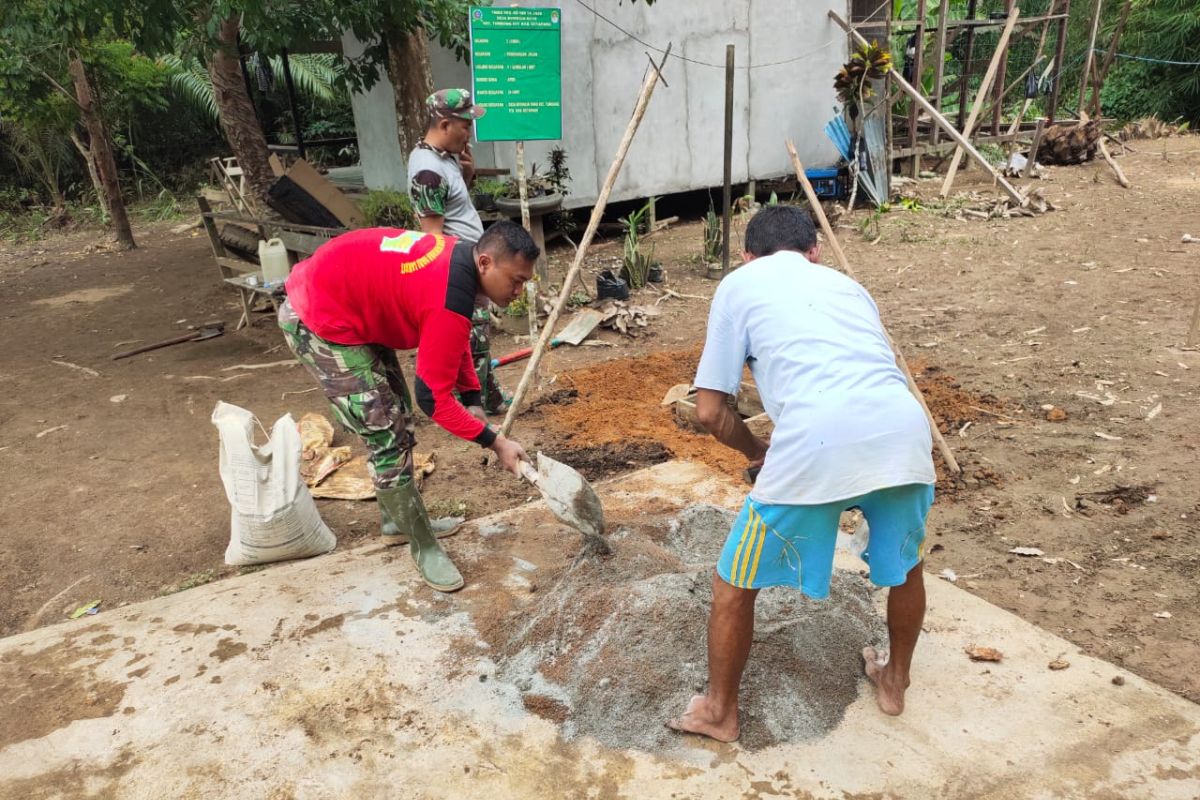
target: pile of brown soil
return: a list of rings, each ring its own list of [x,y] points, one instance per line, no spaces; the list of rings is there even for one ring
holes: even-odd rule
[[[607,477],[627,469],[657,463],[667,457],[703,462],[729,475],[739,475],[746,466],[746,458],[710,437],[679,425],[672,409],[659,404],[669,387],[691,381],[695,374],[699,349],[655,353],[644,357],[617,359],[569,372],[560,378],[571,388],[556,390],[552,399],[536,407],[558,432],[564,448],[554,456],[579,468],[589,479]],[[1005,404],[993,395],[972,393],[938,367],[915,362],[911,366],[933,416],[944,436],[958,432],[966,423],[1005,418]],[[988,468],[971,468],[970,474],[978,484],[998,485],[1001,478]],[[955,488],[943,479],[938,488],[945,490]],[[945,475],[939,456],[936,460],[940,477]]]
[[[675,736],[662,723],[682,712],[691,696],[705,690],[707,618],[711,604],[710,571],[733,519],[732,512],[709,506],[691,506],[659,525],[625,525],[610,537],[615,550],[611,557],[582,559],[539,578],[541,588],[503,618],[476,621],[498,664],[497,676],[519,687],[526,709],[560,725],[565,739],[588,735],[611,747],[657,749]],[[813,602],[791,589],[766,590],[759,596],[754,647],[742,689],[742,746],[751,749],[820,737],[835,728],[863,685],[859,652],[865,643],[885,641],[885,630],[872,605],[869,585],[858,575],[837,574],[829,601]]]

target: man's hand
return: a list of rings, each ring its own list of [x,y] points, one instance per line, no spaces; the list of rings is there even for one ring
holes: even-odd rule
[[[468,406],[467,411],[474,417],[482,422],[486,425],[488,422],[487,416],[485,410],[480,406]]]
[[[475,174],[475,169],[470,144],[468,144],[459,156],[459,161],[463,177],[468,187],[472,184]]]
[[[521,461],[528,461],[529,459],[523,447],[517,442],[499,434],[490,449],[498,456],[500,465],[505,469],[519,476],[519,466]]]

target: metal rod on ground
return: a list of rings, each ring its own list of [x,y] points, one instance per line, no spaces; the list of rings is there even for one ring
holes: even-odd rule
[[[501,433],[507,436],[536,375],[538,367],[551,339],[554,326],[571,293],[571,285],[580,271],[587,250],[598,228],[608,200],[635,134],[644,116],[650,99],[672,47],[669,43],[658,66],[652,65],[642,86],[632,115],[591,213],[588,225],[579,244],[572,264],[562,283],[560,294],[552,309],[515,393],[501,428]]]
[[[896,85],[922,107],[941,128],[981,166],[989,173],[1000,187],[1014,202],[1023,207],[1029,200],[1000,174],[953,125],[912,87],[903,77],[889,70]],[[827,13],[831,19],[854,38],[858,44],[866,44],[866,40],[856,31],[838,14],[832,10]]]
[[[1043,137],[1046,122],[1045,118],[1039,118],[1036,123],[1036,127],[1025,165],[1021,171],[1020,176],[1023,180],[1032,169],[1036,161],[1037,153]]]
[[[806,176],[794,144],[791,140],[787,140],[786,144],[797,179],[803,189],[813,214],[817,220],[840,268],[851,279],[858,280],[827,218],[812,186]],[[920,404],[927,417],[933,439],[948,469],[956,475],[961,473],[961,468],[937,426],[920,389],[917,385],[903,355],[895,342],[885,328],[884,332],[892,348],[897,364],[904,375],[909,388]]]
[[[723,276],[728,273],[730,266],[730,239],[732,204],[732,155],[733,123],[734,67],[734,45],[726,45],[725,84],[723,179],[722,253],[720,276],[709,275],[710,278]]]
[[[934,85],[935,93],[933,105],[940,113],[942,107],[946,42],[947,34],[947,25],[949,9],[949,0],[940,0],[939,15],[935,51],[935,81]],[[940,129],[935,125],[932,132],[932,144],[938,144],[940,136]]]
[[[1092,67],[1094,59],[1094,52],[1102,10],[1103,0],[1096,0],[1091,23],[1090,35],[1083,70],[1081,77],[1080,92],[1077,115],[1082,117],[1085,108],[1088,89],[1092,82]]]
[[[916,42],[912,73],[914,81],[914,86],[919,92],[923,87],[922,73],[924,65],[923,60],[925,25],[925,18],[927,10],[927,0],[918,0],[917,15],[917,26],[914,34]],[[919,139],[919,110],[916,104],[910,104],[908,127],[910,142],[915,150]],[[912,154],[910,161],[910,176],[915,179],[919,178],[921,159],[920,152]]]
[[[520,209],[523,228],[528,232],[532,233],[529,208],[525,164],[524,141],[516,141],[516,162]],[[539,258],[536,278],[526,284],[526,296],[528,327],[531,340],[538,335],[537,312],[537,285],[543,278],[543,269]]]
[[[1006,60],[1008,42],[1019,15],[1019,8],[1014,5],[1010,12],[994,53],[974,101],[962,135],[969,139],[973,132],[997,73],[999,64]],[[947,197],[963,157],[963,149],[956,148],[940,191],[940,197]]]

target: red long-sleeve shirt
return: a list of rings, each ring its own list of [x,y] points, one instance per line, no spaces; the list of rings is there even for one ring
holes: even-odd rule
[[[346,345],[378,345],[400,350],[417,349],[416,390],[418,404],[439,425],[456,436],[490,446],[496,434],[469,412],[452,394],[457,389],[465,404],[480,405],[480,388],[470,351],[471,318],[480,283],[470,244],[449,237],[391,228],[372,228],[352,231],[332,239],[294,267],[286,284],[289,300],[297,315],[312,332],[329,342]]]

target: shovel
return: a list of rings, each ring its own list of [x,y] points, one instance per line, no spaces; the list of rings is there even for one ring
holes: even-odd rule
[[[576,313],[569,324],[555,337],[549,343],[549,348],[555,348],[563,344],[578,346],[593,332],[603,319],[602,313],[594,309],[585,309]],[[532,346],[514,352],[491,361],[491,367],[495,368],[504,365],[530,357],[533,351]]]
[[[580,531],[593,552],[605,555],[611,553],[611,547],[603,537],[604,527],[603,509],[600,500],[591,485],[574,469],[539,452],[536,469],[528,462],[522,461],[520,467],[521,476],[538,489],[552,512],[561,522]]]
[[[199,328],[187,334],[118,353],[111,356],[111,360],[117,360],[158,349],[186,342],[199,341],[217,337],[223,334],[224,326],[222,322],[219,326]]]

